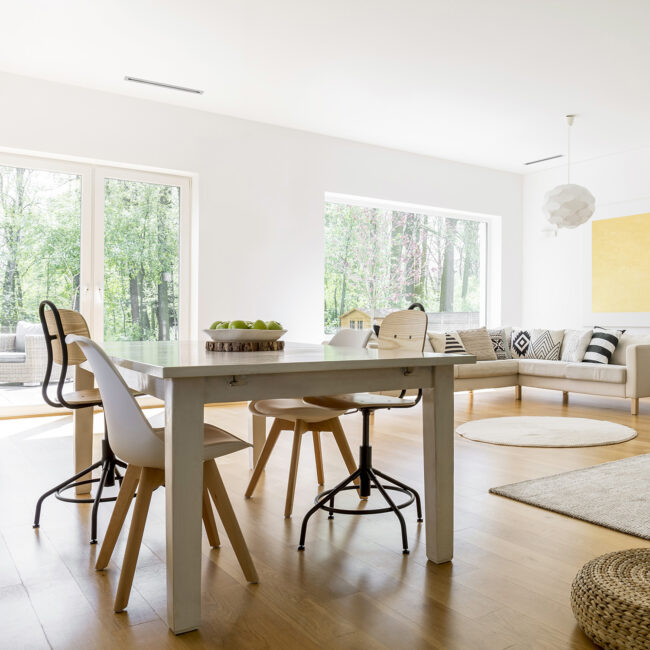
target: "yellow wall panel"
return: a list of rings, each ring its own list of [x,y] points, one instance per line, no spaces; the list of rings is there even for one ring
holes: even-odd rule
[[[592,311],[597,313],[612,312],[650,312],[650,213],[592,221]]]

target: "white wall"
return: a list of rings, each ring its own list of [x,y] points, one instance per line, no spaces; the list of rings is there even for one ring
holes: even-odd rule
[[[325,192],[350,194],[502,216],[502,314],[492,320],[512,323],[520,320],[521,266],[521,176],[452,162],[107,93],[0,73],[0,148],[27,150],[41,155],[56,154],[110,162],[193,172],[198,180],[198,322],[202,328],[216,318],[275,318],[291,330],[292,340],[319,340],[322,334],[323,286],[323,198]]]
[[[590,229],[590,223],[572,230],[561,230],[555,238],[544,235],[542,231],[546,223],[542,210],[544,193],[559,183],[566,183],[566,165],[554,169],[526,176],[524,181],[523,204],[523,270],[522,325],[538,327],[576,327],[599,324],[590,321],[583,306],[590,298],[585,281],[589,263],[585,253],[589,240],[585,229]],[[650,147],[599,158],[572,165],[571,181],[588,187],[596,198],[597,206],[595,216],[621,216],[649,211],[650,207]],[[629,323],[617,323],[629,329]]]

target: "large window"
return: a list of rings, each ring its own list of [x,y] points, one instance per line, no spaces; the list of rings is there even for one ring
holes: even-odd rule
[[[189,207],[190,181],[187,177],[37,158],[0,154],[0,354],[0,407],[43,403],[37,386],[43,379],[45,367],[45,344],[39,333],[38,305],[47,298],[61,308],[80,310],[88,321],[93,338],[97,340],[176,340],[190,334],[189,317],[190,274],[189,263]],[[19,321],[36,325],[29,332],[29,345],[16,336]]]
[[[476,327],[485,324],[487,223],[483,220],[427,211],[409,211],[393,207],[375,207],[371,205],[358,205],[343,201],[328,201],[325,205],[325,291],[324,322],[327,333],[336,330],[351,310],[363,312],[371,323],[377,324],[390,311],[407,308],[413,302],[420,302],[429,314],[430,328],[451,329]]]

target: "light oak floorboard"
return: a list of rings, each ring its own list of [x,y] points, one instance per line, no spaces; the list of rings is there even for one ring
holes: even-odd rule
[[[576,626],[569,605],[569,588],[578,569],[589,559],[613,550],[650,545],[643,540],[489,494],[490,487],[584,467],[650,452],[650,400],[640,400],[638,417],[630,414],[628,401],[575,395],[564,405],[562,393],[527,388],[521,402],[512,399],[512,388],[456,395],[455,425],[471,419],[516,415],[561,415],[611,420],[638,429],[637,439],[618,445],[571,449],[531,449],[485,445],[455,437],[455,553],[453,563],[435,565],[426,561],[423,526],[416,523],[414,508],[404,510],[412,555],[402,557],[398,522],[392,514],[364,517],[315,515],[310,522],[304,554],[296,551],[301,519],[319,491],[315,450],[306,444],[296,480],[293,518],[284,519],[287,472],[293,441],[291,435],[282,436],[257,485],[254,499],[243,498],[251,476],[246,451],[216,461],[259,576],[259,584],[248,585],[227,534],[221,536],[222,547],[214,550],[203,532],[202,582],[202,624],[199,630],[176,638],[168,630],[166,620],[164,489],[153,493],[127,610],[119,614],[112,612],[128,535],[120,535],[106,571],[94,571],[100,548],[89,545],[90,507],[66,504],[50,498],[44,507],[41,529],[32,531],[31,519],[37,495],[72,471],[73,442],[71,417],[4,421],[0,423],[0,520],[0,647],[69,648],[395,648],[593,648]],[[421,411],[379,411],[374,424],[373,459],[375,466],[423,490]],[[206,409],[206,420],[245,438],[249,417],[244,404]],[[334,436],[324,435],[321,446],[327,488],[347,474]],[[357,449],[361,435],[360,415],[340,418],[351,449]],[[101,504],[99,526],[101,542],[107,529],[113,504]],[[340,500],[355,508],[360,500],[352,490]],[[134,512],[131,507],[123,525],[126,532]],[[100,435],[95,435],[95,456],[99,454]]]

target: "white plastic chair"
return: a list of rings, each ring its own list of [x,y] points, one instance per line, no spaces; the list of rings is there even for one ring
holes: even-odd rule
[[[96,570],[102,570],[108,565],[136,489],[137,495],[114,606],[116,612],[126,608],[128,601],[152,493],[158,487],[164,484],[164,427],[154,428],[144,415],[120,374],[101,347],[86,337],[68,334],[65,342],[78,344],[92,367],[104,406],[112,448],[128,465],[96,564]],[[215,547],[220,544],[210,498],[212,498],[245,576],[249,582],[258,582],[258,576],[214,459],[251,446],[222,429],[206,423],[204,427],[204,460],[203,519],[210,544]]]
[[[292,514],[302,436],[305,432],[312,432],[317,473],[318,485],[325,485],[320,436],[320,432],[332,432],[345,464],[350,473],[356,472],[357,467],[339,418],[346,410],[325,408],[308,404],[301,399],[270,399],[251,402],[248,409],[254,414],[275,418],[257,463],[255,467],[245,494],[247,499],[252,496],[281,432],[287,430],[292,430],[294,434],[284,516],[289,518]],[[332,346],[361,348],[366,347],[373,330],[339,329],[328,343]]]

